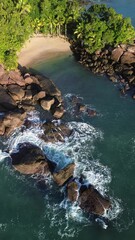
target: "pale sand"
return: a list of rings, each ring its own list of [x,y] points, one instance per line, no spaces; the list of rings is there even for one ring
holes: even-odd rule
[[[27,67],[37,63],[40,61],[49,59],[57,56],[64,53],[68,53],[71,54],[70,45],[70,43],[63,38],[57,37],[45,37],[41,35],[37,35],[29,39],[29,41],[27,41],[21,51],[18,55],[19,59],[18,58],[18,62],[21,66],[25,66]]]

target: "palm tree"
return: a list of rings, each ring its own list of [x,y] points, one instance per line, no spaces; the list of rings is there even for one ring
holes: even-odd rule
[[[31,6],[28,2],[28,0],[18,0],[17,5],[16,3],[16,8],[20,13],[20,15],[27,14],[25,13],[30,13],[31,9]]]

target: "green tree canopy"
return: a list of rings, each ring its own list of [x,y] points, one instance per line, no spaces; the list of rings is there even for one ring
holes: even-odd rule
[[[107,45],[116,46],[121,43],[125,44],[133,42],[133,40],[135,37],[135,31],[133,26],[132,26],[130,18],[125,18],[120,14],[116,13],[116,12],[113,8],[109,8],[104,4],[98,5],[100,4],[96,4],[92,6],[89,9],[84,11],[81,16],[78,24],[74,33],[74,37],[75,41],[79,41],[89,53],[91,53],[95,52],[95,51],[103,48]]]

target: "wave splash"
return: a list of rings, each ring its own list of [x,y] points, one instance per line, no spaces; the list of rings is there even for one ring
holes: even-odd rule
[[[23,131],[19,129],[8,139],[7,143],[9,151],[11,151],[17,147],[18,143],[29,142],[35,144],[45,151],[47,155],[55,157],[55,160],[63,159],[66,160],[71,159],[75,162],[76,168],[75,172],[75,176],[79,176],[82,173],[85,177],[85,181],[92,184],[99,192],[105,196],[109,189],[109,185],[111,181],[111,172],[109,168],[101,164],[98,155],[96,151],[95,142],[98,141],[103,141],[103,134],[101,131],[86,123],[78,122],[68,122],[69,127],[73,129],[73,134],[67,139],[65,139],[65,142],[50,143],[46,143],[38,137],[43,133],[40,124],[40,120],[38,112],[34,111],[29,116],[29,120],[33,122],[34,126],[27,129],[24,128]],[[76,235],[86,226],[92,224],[91,219],[83,213],[79,206],[75,203],[71,205],[66,199],[62,200],[63,198],[55,200],[48,194],[45,198],[45,209],[44,220],[49,219],[50,221],[50,229],[55,228],[59,229],[57,233],[61,238],[68,237],[72,237]],[[122,210],[120,202],[112,197],[112,208],[103,216],[109,220],[115,220]],[[104,222],[102,223],[97,218],[97,222],[102,225],[103,229],[107,227]],[[0,153],[0,159],[4,158],[5,153]],[[62,191],[60,195],[63,195]]]

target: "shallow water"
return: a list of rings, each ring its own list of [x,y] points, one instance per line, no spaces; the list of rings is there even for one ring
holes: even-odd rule
[[[98,223],[93,222],[76,206],[70,206],[67,202],[63,201],[63,192],[55,186],[51,179],[48,180],[48,191],[42,192],[35,186],[35,181],[21,175],[13,171],[5,158],[5,153],[0,152],[0,207],[0,240],[25,240],[58,240],[62,239],[85,240],[91,239],[110,240],[121,240],[134,239],[135,233],[135,207],[134,203],[135,195],[135,183],[134,179],[135,165],[135,123],[134,119],[135,113],[135,102],[128,96],[121,96],[117,85],[112,84],[106,77],[94,75],[77,63],[72,56],[67,54],[43,63],[39,63],[32,68],[52,78],[63,94],[65,99],[71,94],[77,95],[83,98],[83,102],[89,106],[97,110],[98,116],[91,118],[85,115],[77,117],[73,115],[68,116],[68,121],[70,125],[76,129],[75,135],[63,144],[51,144],[45,145],[38,137],[38,133],[42,130],[39,128],[30,129],[22,133],[18,130],[10,139],[1,140],[1,149],[5,149],[8,145],[10,149],[15,148],[18,142],[28,141],[33,142],[39,146],[56,159],[68,157],[75,161],[76,165],[76,175],[83,172],[87,178],[102,194],[106,194],[110,196],[114,206],[107,216],[110,221],[107,229],[105,229]],[[126,16],[131,16],[135,24],[134,10],[135,4],[134,0],[121,0],[123,1],[112,0],[107,3]],[[40,121],[38,113],[33,113],[30,117],[36,121]]]

